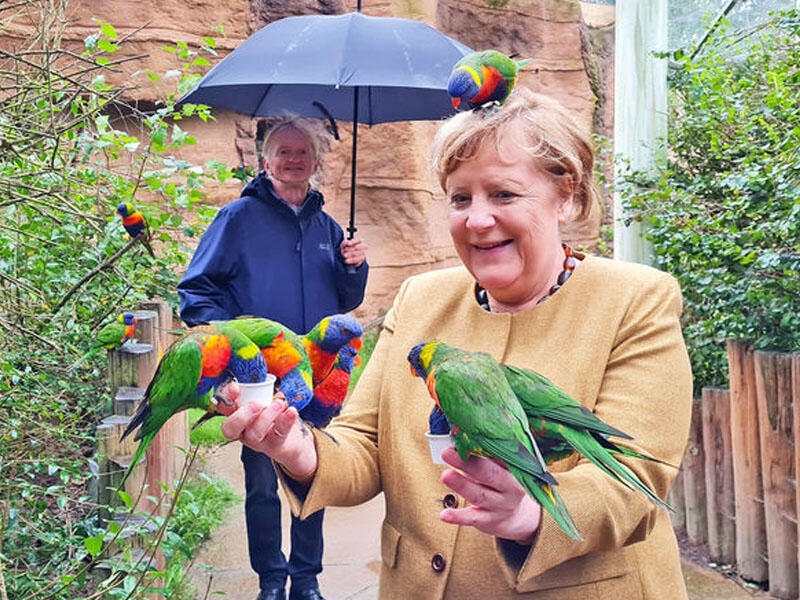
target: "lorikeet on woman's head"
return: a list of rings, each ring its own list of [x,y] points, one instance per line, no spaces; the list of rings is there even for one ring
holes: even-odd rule
[[[458,108],[462,102],[467,102],[472,109],[491,102],[504,102],[517,82],[519,70],[528,63],[530,59],[516,61],[503,53],[496,50],[486,50],[471,53],[461,58],[453,67],[448,83],[448,94],[452,97],[453,108]]]

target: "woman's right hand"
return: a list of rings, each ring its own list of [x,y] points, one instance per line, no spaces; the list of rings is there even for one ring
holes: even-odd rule
[[[238,408],[223,421],[221,428],[223,435],[230,440],[238,440],[251,449],[262,452],[277,462],[289,476],[300,482],[308,482],[313,478],[317,467],[317,455],[313,437],[308,427],[303,424],[296,409],[289,406],[284,399],[278,397],[264,409],[258,403],[252,402]],[[228,399],[235,402],[239,394],[238,385],[234,383],[226,388],[225,394]]]

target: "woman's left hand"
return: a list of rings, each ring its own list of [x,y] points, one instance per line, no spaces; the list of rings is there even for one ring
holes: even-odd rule
[[[521,544],[531,544],[541,523],[542,507],[528,495],[508,470],[493,460],[471,455],[467,461],[462,461],[454,448],[447,448],[441,456],[454,469],[446,469],[442,475],[442,482],[466,500],[468,505],[463,508],[445,508],[440,515],[440,519],[447,523],[472,526],[484,533],[500,538],[511,540]]]

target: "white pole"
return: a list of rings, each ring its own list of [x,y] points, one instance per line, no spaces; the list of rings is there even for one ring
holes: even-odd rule
[[[648,173],[653,172],[656,164],[665,154],[664,144],[667,131],[667,59],[653,57],[653,52],[662,52],[668,50],[667,25],[668,15],[667,0],[616,0],[615,17],[615,44],[614,143],[617,181],[626,161],[633,170]],[[626,223],[627,214],[623,208],[619,195],[614,193],[614,257],[621,260],[652,264],[652,253],[644,236],[644,224],[639,222]]]

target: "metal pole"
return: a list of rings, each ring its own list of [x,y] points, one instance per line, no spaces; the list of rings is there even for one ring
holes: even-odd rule
[[[347,229],[348,233],[348,239],[353,239],[356,230],[355,223],[355,199],[356,177],[357,145],[358,113],[359,88],[357,85],[354,89],[353,112],[353,134],[352,139],[351,170],[350,214],[350,221]]]

